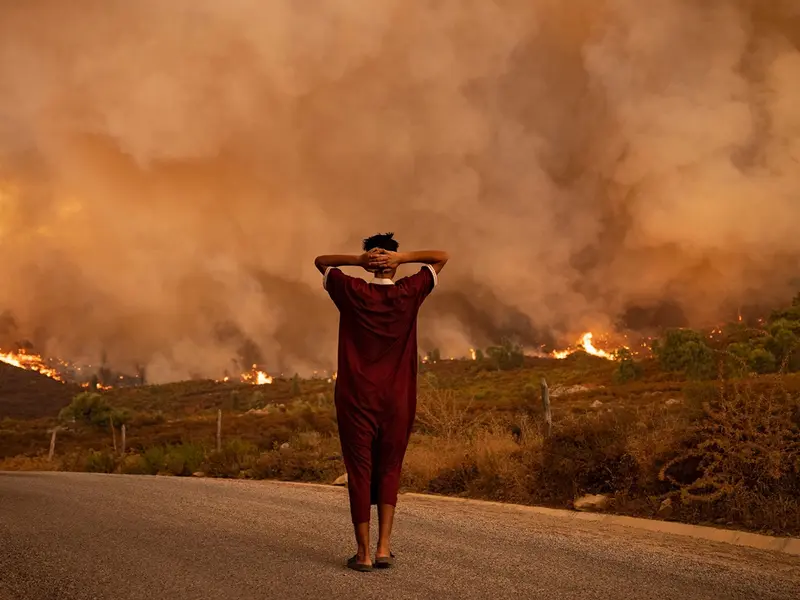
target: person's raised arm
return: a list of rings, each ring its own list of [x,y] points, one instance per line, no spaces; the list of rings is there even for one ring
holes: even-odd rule
[[[361,267],[368,270],[377,266],[377,254],[373,252],[370,252],[359,255],[322,255],[315,258],[315,267],[323,274],[329,267],[356,266]]]
[[[437,250],[426,250],[410,252],[393,252],[381,250],[375,260],[379,268],[385,268],[396,269],[400,264],[415,263],[429,264],[437,274],[441,271],[449,259],[449,255],[446,252]]]

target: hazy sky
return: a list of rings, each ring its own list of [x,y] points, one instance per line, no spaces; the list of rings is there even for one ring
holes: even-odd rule
[[[446,248],[453,257],[421,318],[421,342],[458,355],[513,331],[525,342],[572,339],[584,329],[610,330],[633,313],[643,325],[665,304],[692,323],[712,321],[733,304],[791,296],[800,248],[800,0],[504,0],[346,0],[311,2],[292,0],[0,0],[0,308],[14,316],[15,325],[0,321],[0,344],[28,338],[47,353],[94,361],[103,348],[114,365],[148,364],[151,380],[218,375],[245,345],[272,370],[305,371],[334,364],[337,315],[311,262],[317,253],[358,251],[361,237],[393,229],[403,249]]]

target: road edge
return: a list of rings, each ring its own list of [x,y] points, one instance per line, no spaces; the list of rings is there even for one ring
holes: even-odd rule
[[[491,507],[523,514],[544,516],[613,525],[648,531],[698,539],[761,550],[772,551],[800,557],[800,538],[770,536],[761,534],[660,520],[640,518],[606,513],[586,512],[457,497],[426,493],[402,492],[400,496],[428,501],[461,504],[479,507]],[[170,479],[192,479],[197,482],[251,483],[286,486],[320,487],[331,491],[338,490],[344,492],[347,487],[321,483],[272,480],[230,479],[208,477],[186,478],[169,476]],[[2,475],[35,475],[61,474],[65,472],[58,471],[0,471]],[[140,475],[103,474],[103,476],[130,478],[148,477]]]
[[[675,522],[618,515],[606,513],[586,512],[457,497],[426,493],[402,492],[400,497],[416,498],[429,501],[439,501],[479,507],[493,507],[525,514],[540,515],[564,519],[622,526],[657,533],[661,533],[722,543],[755,549],[773,551],[800,557],[800,538],[771,536],[741,531]],[[332,489],[347,490],[344,486],[306,482],[287,482],[275,480],[262,480],[260,482],[292,486],[311,486]]]
[[[800,538],[786,537],[777,537],[747,532],[674,522],[603,513],[585,512],[489,501],[430,494],[409,492],[400,495],[408,497],[479,506],[492,506],[515,510],[525,514],[545,515],[552,517],[616,525],[648,531],[723,543],[738,546],[778,552],[800,557]]]

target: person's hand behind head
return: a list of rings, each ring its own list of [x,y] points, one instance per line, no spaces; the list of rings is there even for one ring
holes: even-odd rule
[[[382,269],[381,265],[383,261],[380,257],[380,253],[384,251],[378,247],[367,252],[365,252],[360,256],[359,265],[367,271],[373,273]]]
[[[378,252],[371,262],[378,270],[396,270],[401,263],[400,257],[399,253],[382,249],[378,249]]]

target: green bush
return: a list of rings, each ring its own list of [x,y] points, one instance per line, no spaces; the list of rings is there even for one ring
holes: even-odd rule
[[[244,471],[250,469],[258,457],[259,453],[255,444],[237,438],[233,438],[225,443],[220,451],[215,451],[209,454],[202,466],[202,471],[210,476],[228,478],[238,477]]]
[[[778,367],[778,362],[775,356],[767,350],[763,348],[754,348],[750,353],[748,363],[752,371],[759,374],[774,373]]]
[[[153,446],[145,450],[143,458],[147,469],[147,474],[157,474],[165,469],[166,463],[166,451],[164,447],[160,446]]]
[[[139,475],[153,474],[148,463],[143,456],[136,454],[128,455],[123,458],[120,465],[120,472],[124,474],[141,474]]]
[[[130,415],[125,411],[119,411],[109,405],[103,396],[95,392],[83,392],[76,395],[68,406],[61,410],[58,417],[60,421],[72,421],[98,427],[108,427],[112,421],[116,427],[130,421]]]
[[[166,471],[172,475],[181,476],[187,476],[191,475],[199,469],[205,460],[205,452],[201,445],[190,443],[185,443],[168,447],[164,459],[164,466]]]
[[[96,451],[92,450],[86,459],[84,467],[85,471],[96,473],[113,473],[116,468],[116,461],[114,456],[111,452],[105,451]]]
[[[713,350],[706,343],[705,339],[701,333],[688,329],[673,329],[666,332],[665,337],[661,340],[657,340],[653,345],[653,351],[657,358],[662,369],[666,371],[684,373],[689,379],[709,379],[714,377],[716,373],[716,367]]]
[[[750,371],[750,361],[751,347],[749,343],[741,342],[731,343],[727,348],[725,363],[727,372],[730,376],[739,377],[746,376]]]
[[[623,348],[615,352],[615,357],[617,361],[617,367],[613,376],[616,383],[624,383],[636,380],[641,377],[642,371],[641,366],[635,361],[632,353],[627,348]]]

